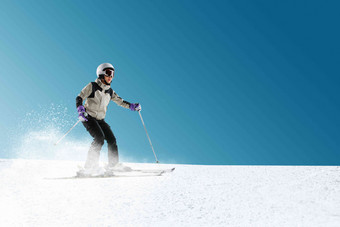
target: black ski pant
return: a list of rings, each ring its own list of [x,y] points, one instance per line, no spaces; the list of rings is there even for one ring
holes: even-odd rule
[[[116,144],[116,139],[109,125],[104,120],[98,120],[88,115],[88,121],[83,123],[86,129],[90,134],[93,138],[93,142],[92,142],[90,147],[85,165],[85,168],[90,168],[98,166],[99,162],[99,158],[101,149],[104,143],[104,140],[106,140],[108,145],[108,162],[109,166],[113,166],[119,162],[118,151],[117,142]]]

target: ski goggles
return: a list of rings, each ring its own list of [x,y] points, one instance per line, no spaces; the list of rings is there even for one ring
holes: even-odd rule
[[[114,75],[114,69],[110,68],[105,69],[103,71],[105,72],[105,76],[108,77],[113,77]]]

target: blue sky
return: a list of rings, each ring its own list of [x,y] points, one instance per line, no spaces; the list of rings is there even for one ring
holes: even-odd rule
[[[126,101],[141,103],[143,117],[160,161],[193,164],[243,164],[340,165],[340,142],[339,47],[338,12],[339,4],[334,1],[162,1],[155,0],[139,1],[10,1],[4,0],[0,12],[0,88],[1,92],[0,131],[0,158],[15,158],[13,149],[21,136],[33,129],[56,123],[61,132],[67,131],[76,121],[75,97],[86,84],[96,79],[95,69],[100,63],[109,62],[115,66],[116,73],[111,87]],[[117,138],[121,156],[134,157],[134,161],[153,161],[153,156],[138,114],[119,107],[111,102],[106,118]],[[81,141],[91,139],[82,125],[78,125],[68,137]]]

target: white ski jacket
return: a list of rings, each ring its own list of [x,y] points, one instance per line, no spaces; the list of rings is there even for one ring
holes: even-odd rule
[[[86,99],[84,107],[85,107],[86,111],[91,117],[101,120],[105,118],[108,104],[109,104],[110,100],[114,101],[118,105],[123,107],[129,109],[130,103],[124,100],[115,93],[109,85],[102,83],[100,79],[96,79],[96,81],[90,83],[84,87],[76,99],[76,105],[77,107],[83,104],[83,100]]]

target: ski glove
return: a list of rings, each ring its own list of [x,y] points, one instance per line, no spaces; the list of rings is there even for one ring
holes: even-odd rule
[[[132,104],[134,103],[130,104],[130,108],[129,106],[130,110],[135,111],[140,111],[141,109],[141,105],[138,103],[136,103]]]
[[[86,118],[88,114],[85,112],[85,110],[84,106],[81,105],[77,107],[78,115],[78,119],[83,122],[86,121],[88,121],[88,119]]]

